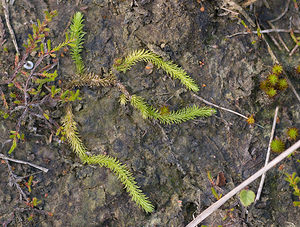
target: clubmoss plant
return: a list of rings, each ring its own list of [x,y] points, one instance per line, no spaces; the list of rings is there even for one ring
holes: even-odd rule
[[[53,134],[59,126],[52,118],[50,114],[54,107],[48,104],[53,103],[61,104],[74,101],[80,99],[79,94],[79,90],[73,91],[64,89],[56,83],[58,74],[55,68],[58,63],[57,54],[62,48],[67,46],[75,41],[66,35],[65,40],[52,48],[52,42],[49,36],[49,30],[48,25],[57,14],[57,11],[48,12],[46,11],[44,21],[37,20],[37,25],[32,23],[32,34],[29,34],[25,44],[23,45],[25,49],[21,56],[17,55],[15,59],[15,67],[12,73],[6,77],[1,78],[0,87],[1,100],[3,103],[4,109],[0,111],[0,115],[4,118],[11,117],[17,119],[15,127],[11,132],[10,138],[12,139],[12,144],[9,153],[12,153],[17,146],[18,142],[24,140],[24,136],[26,129],[30,131],[35,130],[32,125],[37,122],[42,125],[49,131],[50,130]],[[36,51],[38,58],[30,61],[30,65],[34,65],[31,70],[22,69],[27,62],[30,55]],[[6,91],[10,96],[5,95],[2,89]],[[30,120],[32,123],[28,124]]]
[[[116,158],[111,157],[107,155],[97,155],[91,156],[87,155],[87,149],[84,145],[79,137],[77,128],[72,111],[71,105],[67,106],[66,114],[62,121],[63,123],[63,129],[68,142],[72,148],[72,149],[77,155],[81,160],[84,163],[91,165],[97,164],[104,167],[108,168],[117,175],[118,178],[122,183],[134,202],[135,202],[140,206],[147,212],[152,212],[154,208],[147,197],[143,194],[136,182],[131,172],[130,173],[125,164],[121,164]]]
[[[99,166],[108,168],[117,175],[118,178],[124,186],[126,190],[132,198],[133,201],[140,206],[147,212],[152,212],[154,208],[147,197],[142,192],[137,185],[134,178],[125,165],[120,163],[117,159],[106,155],[101,155],[91,156],[87,155],[87,149],[79,138],[77,127],[72,112],[71,105],[67,106],[66,114],[62,121],[63,123],[63,132],[72,148],[72,149],[77,155],[83,163],[92,164],[98,164]],[[102,79],[97,75],[93,73],[89,73],[83,74],[85,68],[80,53],[82,49],[84,32],[82,31],[83,27],[83,16],[79,11],[74,15],[70,29],[71,37],[76,40],[70,44],[72,58],[76,66],[77,71],[80,75],[75,77],[75,78],[70,84],[71,86],[75,85],[80,86],[89,83],[89,86],[109,86],[114,80],[114,76],[112,75]]]
[[[143,98],[135,95],[130,95],[124,86],[117,82],[116,85],[121,89],[119,90],[125,95],[126,99],[123,98],[122,103],[127,103],[128,100],[132,106],[139,110],[144,119],[150,118],[158,120],[162,123],[171,124],[176,123],[176,124],[184,122],[193,119],[197,117],[206,117],[210,116],[215,113],[214,109],[206,107],[199,107],[195,105],[181,109],[177,111],[172,111],[167,114],[162,114],[160,111],[146,103]],[[155,65],[162,69],[173,78],[179,79],[184,86],[190,90],[198,92],[199,88],[195,82],[187,75],[185,71],[173,63],[169,61],[165,61],[160,57],[153,53],[147,50],[140,50],[134,51],[123,59],[117,59],[113,65],[114,69],[121,72],[125,72],[131,68],[135,64],[140,61],[150,62]]]
[[[141,49],[142,50],[138,50],[134,51],[124,58],[122,59],[117,59],[113,67],[117,70],[124,73],[132,67],[132,66],[141,61],[147,62],[151,62],[152,63],[159,68],[161,68],[169,75],[173,78],[175,79],[179,79],[182,84],[186,86],[189,90],[191,90],[195,92],[199,91],[199,88],[192,78],[188,76],[186,72],[175,64],[170,61],[164,61],[162,58],[155,54],[147,50]]]
[[[123,59],[117,59],[112,69],[109,74],[102,78],[98,74],[84,72],[84,65],[80,53],[82,49],[83,41],[83,15],[79,11],[74,15],[70,31],[71,37],[76,40],[71,45],[71,53],[78,72],[81,76],[75,76],[70,83],[70,87],[81,86],[107,86],[112,85],[118,87],[122,94],[120,97],[120,103],[124,105],[129,102],[134,107],[139,110],[143,118],[151,118],[167,124],[180,123],[195,118],[199,116],[204,117],[211,116],[216,110],[206,107],[201,108],[195,105],[191,107],[187,107],[177,111],[172,111],[163,113],[146,103],[143,98],[136,95],[130,95],[125,86],[119,81],[115,75],[116,70],[124,73],[128,70],[135,64],[140,61],[150,62],[154,65],[166,71],[168,75],[175,79],[179,79],[184,86],[195,92],[199,90],[197,85],[192,78],[187,75],[185,71],[170,61],[165,61],[157,55],[147,50],[138,50],[133,52]],[[131,173],[127,170],[125,165],[120,164],[116,159],[105,155],[89,156],[86,153],[87,150],[79,138],[76,126],[70,107],[68,107],[66,115],[63,121],[65,135],[74,151],[78,155],[82,162],[89,164],[98,164],[112,170],[124,185],[127,191],[131,196],[133,200],[147,212],[153,212],[153,207],[147,197],[143,194],[137,185]]]
[[[176,123],[176,124],[184,122],[189,120],[194,119],[198,116],[205,117],[211,116],[215,111],[214,109],[206,107],[200,108],[195,105],[191,107],[187,107],[177,111],[172,111],[168,113],[163,113],[153,107],[148,105],[143,99],[143,98],[132,94],[131,99],[131,105],[140,110],[142,117],[146,119],[148,118],[152,118],[160,121],[161,123],[172,124]]]
[[[82,52],[84,40],[84,35],[87,34],[83,31],[84,23],[83,14],[79,12],[76,12],[73,17],[72,22],[72,23],[69,30],[70,36],[74,41],[68,45],[72,46],[71,47],[71,55],[74,62],[76,66],[76,69],[78,74],[82,74],[84,71],[84,64],[82,60],[82,58],[80,54]]]
[[[120,98],[120,103],[125,105],[128,101],[135,108],[139,110],[143,118],[148,119],[153,119],[158,120],[162,123],[170,124],[175,123],[181,123],[199,117],[208,117],[215,113],[214,109],[206,107],[199,107],[195,105],[181,109],[176,111],[172,111],[167,114],[161,114],[160,111],[146,103],[143,98],[136,95],[130,95],[125,86],[119,81],[117,79],[114,72],[117,71],[125,73],[127,71],[135,64],[141,61],[151,63],[159,68],[161,68],[174,79],[179,79],[182,84],[188,89],[196,92],[199,91],[199,87],[190,76],[188,76],[186,72],[175,64],[169,61],[165,61],[157,55],[147,50],[141,49],[132,52],[125,57],[116,59],[112,69],[109,74],[102,78],[98,75],[94,73],[84,73],[79,76],[75,76],[69,84],[70,87],[81,86],[108,86],[110,85],[117,86],[123,94]],[[77,28],[83,29],[82,23],[73,21],[73,24],[80,24],[80,26],[70,26],[70,34],[82,33]],[[82,59],[79,51],[72,50],[75,47],[72,43],[71,48],[72,57],[76,65],[77,64],[75,59]],[[73,20],[82,21],[82,16],[78,11],[73,18]],[[84,69],[83,61],[81,61],[80,66]],[[83,39],[81,39],[80,45],[83,45]]]

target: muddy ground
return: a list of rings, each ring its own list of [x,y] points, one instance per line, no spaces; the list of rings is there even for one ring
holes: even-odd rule
[[[43,10],[58,10],[58,15],[50,25],[54,44],[64,40],[64,33],[69,24],[71,16],[78,10],[85,15],[85,40],[83,58],[88,70],[99,73],[109,71],[115,58],[126,55],[131,51],[142,48],[148,49],[177,64],[186,70],[201,88],[198,95],[210,101],[249,116],[254,113],[257,123],[264,127],[251,126],[242,118],[220,110],[215,116],[205,119],[199,119],[176,125],[161,125],[153,121],[143,119],[138,112],[129,106],[123,107],[118,103],[119,92],[117,88],[81,88],[82,100],[74,105],[75,115],[83,141],[94,154],[108,154],[127,164],[141,188],[155,206],[155,211],[148,215],[133,203],[114,174],[104,168],[82,165],[67,144],[47,143],[49,135],[46,130],[43,136],[31,133],[26,134],[26,143],[20,144],[11,156],[17,159],[26,160],[49,169],[48,173],[39,172],[34,168],[11,162],[13,172],[19,176],[28,176],[19,183],[30,198],[37,197],[41,202],[34,211],[20,200],[18,190],[8,185],[8,170],[5,163],[0,164],[0,223],[14,226],[184,226],[215,201],[207,175],[209,170],[216,181],[218,173],[223,173],[227,181],[219,187],[224,195],[263,166],[271,129],[275,107],[280,106],[276,136],[283,138],[286,129],[292,126],[300,128],[299,103],[289,88],[270,100],[259,88],[260,81],[268,74],[273,64],[264,41],[254,34],[240,35],[230,38],[226,36],[239,32],[245,32],[246,28],[240,22],[241,18],[247,24],[249,29],[255,31],[244,16],[231,14],[223,8],[239,12],[220,1],[166,0],[85,0],[79,1],[39,0],[25,1],[17,0],[10,7],[10,20],[22,53],[22,45],[31,29],[31,23],[43,18]],[[268,172],[260,203],[244,209],[236,196],[201,223],[210,226],[300,226],[299,209],[293,206],[294,197],[288,183],[284,181],[284,172],[300,174],[299,153],[283,162],[283,171],[276,167]],[[119,79],[124,83],[131,93],[140,95],[157,108],[167,105],[172,111],[191,104],[205,105],[196,99],[176,81],[171,80],[163,71],[155,69],[149,76],[145,72],[145,64],[140,63],[127,73],[119,75]],[[270,28],[267,21],[277,17],[285,10],[287,4],[279,0],[269,0],[270,9],[260,0],[251,7],[243,7],[253,21],[257,20],[264,29]],[[284,48],[279,49],[266,33],[267,39],[298,93],[300,93],[300,78],[294,69],[299,63],[299,48],[291,57]],[[1,73],[12,73],[15,49],[6,29],[6,42],[1,50]],[[289,8],[284,17],[273,23],[278,28],[289,28],[300,29],[299,13],[291,0]],[[58,71],[62,81],[70,80],[75,71],[68,52],[60,60]],[[0,142],[4,145],[1,152],[6,155],[10,145],[6,143],[14,120],[0,119]],[[280,33],[290,51],[296,45],[288,33]],[[24,184],[33,173],[35,183],[30,194]],[[65,111],[61,107],[51,115],[59,122]],[[259,184],[258,179],[248,187],[256,192]],[[3,9],[0,15],[4,22]],[[271,159],[278,154],[271,153]]]

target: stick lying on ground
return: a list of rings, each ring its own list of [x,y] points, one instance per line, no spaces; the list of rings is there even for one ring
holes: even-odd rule
[[[11,161],[17,163],[29,165],[42,171],[46,173],[48,172],[48,169],[43,167],[41,167],[37,165],[24,161],[11,158],[10,158],[6,156],[1,153],[0,152],[0,157],[1,159]]]
[[[241,190],[259,177],[273,167],[292,153],[300,147],[300,140],[298,140],[298,141],[285,151],[278,156],[273,160],[266,166],[262,168],[250,177],[235,188],[232,190],[219,200],[213,204],[205,210],[192,221],[185,227],[194,227],[215,211],[221,206],[228,200],[235,195]]]
[[[270,152],[271,148],[271,144],[274,136],[276,124],[277,118],[279,107],[277,106],[275,110],[275,112],[273,122],[270,138],[267,152],[265,161],[265,165],[266,167],[269,161]],[[262,176],[259,187],[257,193],[256,197],[255,202],[259,200],[260,198],[261,192],[263,187],[265,176],[265,172]]]
[[[193,96],[200,100],[208,105],[210,105],[222,110],[227,111],[234,114],[239,116],[247,120],[249,118],[247,117],[246,116],[239,113],[235,111],[228,109],[224,107],[219,106],[206,100],[199,96],[193,93],[192,96]],[[264,128],[264,127],[256,123],[253,123],[256,125],[262,128]]]

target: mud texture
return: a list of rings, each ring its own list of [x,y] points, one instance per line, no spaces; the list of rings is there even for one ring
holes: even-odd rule
[[[271,100],[259,89],[259,82],[268,74],[273,64],[264,41],[253,34],[227,38],[232,34],[246,30],[238,20],[222,13],[223,1],[171,0],[141,0],[137,1],[119,0],[98,0],[66,1],[46,0],[23,1],[17,0],[10,8],[10,19],[20,47],[31,31],[30,24],[38,18],[42,19],[44,10],[58,10],[58,15],[51,24],[53,41],[58,43],[64,39],[64,33],[69,24],[71,16],[78,10],[85,15],[86,40],[84,46],[83,57],[87,70],[98,73],[109,72],[115,59],[139,48],[148,49],[183,67],[201,88],[198,95],[210,101],[249,116],[254,113],[256,122],[264,127],[249,126],[245,119],[220,110],[214,117],[191,121],[178,125],[160,125],[156,122],[143,119],[137,111],[128,106],[120,106],[118,101],[120,93],[116,88],[81,88],[82,100],[74,105],[74,112],[83,141],[93,154],[108,154],[127,164],[141,188],[155,206],[155,212],[146,214],[132,202],[115,175],[105,168],[82,165],[67,145],[54,142],[47,144],[50,134],[39,135],[32,133],[26,134],[26,143],[20,144],[11,156],[17,159],[26,160],[49,169],[47,174],[25,165],[10,163],[17,176],[28,176],[35,174],[31,193],[24,187],[28,177],[21,181],[21,186],[29,195],[43,201],[33,210],[20,201],[18,191],[8,184],[8,170],[5,163],[0,164],[0,222],[16,226],[184,226],[215,201],[207,175],[209,170],[216,181],[218,173],[223,173],[227,182],[220,186],[220,193],[225,194],[263,166],[269,139],[275,106],[280,105],[279,120],[276,132],[277,137],[284,138],[286,128],[293,126],[300,128],[299,103],[289,88]],[[296,172],[300,175],[299,153],[283,161],[284,170],[280,171],[277,167],[268,172],[260,203],[246,208],[242,207],[237,196],[233,198],[202,223],[209,226],[300,226],[299,211],[292,203],[295,198],[282,172]],[[205,105],[196,99],[176,81],[171,80],[163,71],[155,69],[149,76],[145,72],[145,64],[140,63],[127,73],[118,75],[131,93],[140,95],[157,108],[167,105],[172,111],[191,104]],[[273,49],[299,94],[300,92],[300,77],[294,70],[300,59],[299,49],[290,57],[284,49],[279,50],[266,35]],[[267,27],[266,21],[279,15],[284,9],[286,4],[279,0],[269,0],[270,10],[259,0],[252,11],[244,8],[255,22],[255,14],[261,25]],[[1,73],[10,72],[14,62],[14,48],[7,31],[6,51],[0,50]],[[67,53],[60,61],[59,72],[61,81],[70,80],[75,70],[70,57]],[[0,141],[3,145],[2,153],[6,154],[11,144],[7,143],[13,121],[1,119],[0,124]],[[279,28],[287,28],[291,15],[296,29],[299,16],[291,1],[289,10],[285,16],[274,24]],[[58,107],[52,115],[59,122],[65,111]],[[295,45],[288,34],[281,35],[291,50]],[[259,184],[258,179],[248,187],[256,192]],[[249,30],[254,30],[244,17],[239,15],[249,26]],[[4,21],[4,15],[2,10],[0,16]],[[278,154],[271,153],[271,159]],[[33,220],[27,220],[33,213]]]

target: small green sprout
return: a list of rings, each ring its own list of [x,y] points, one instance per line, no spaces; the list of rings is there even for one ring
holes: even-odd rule
[[[243,205],[243,206],[247,207],[253,203],[255,199],[255,193],[251,190],[242,190],[239,194],[239,196],[240,200]]]
[[[292,172],[294,173],[292,174],[285,173],[286,177],[285,180],[291,184],[289,184],[294,190],[293,194],[296,196],[300,199],[300,190],[298,186],[299,181],[300,183],[300,179],[297,175],[296,172]],[[296,207],[300,207],[300,201],[295,201],[294,200],[293,205]]]

